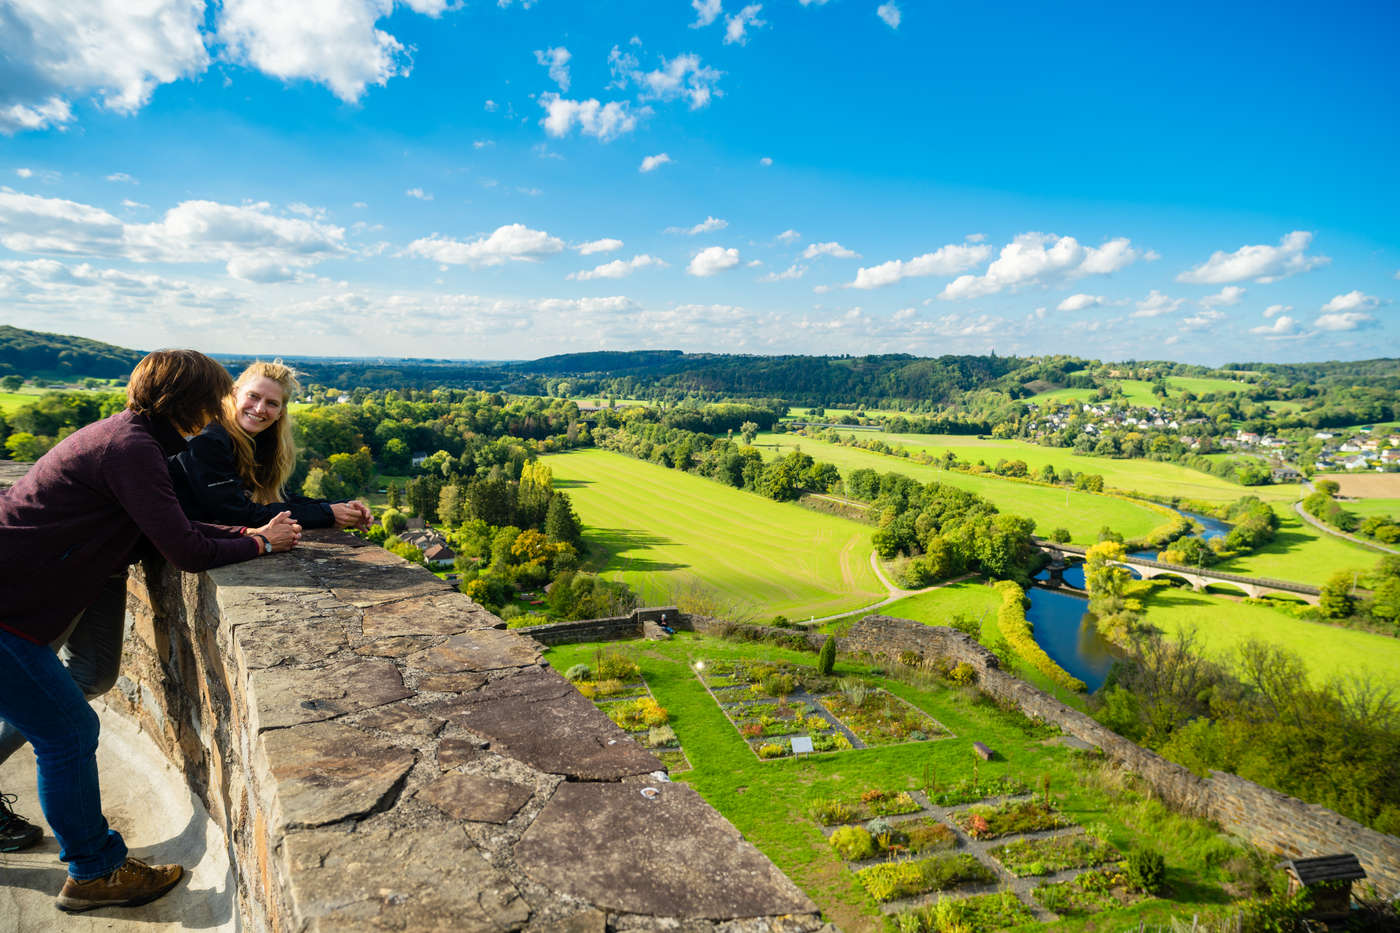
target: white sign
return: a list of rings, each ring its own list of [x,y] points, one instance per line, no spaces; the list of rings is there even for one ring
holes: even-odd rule
[[[792,753],[797,754],[811,753],[814,751],[812,738],[806,736],[792,738],[791,743]]]

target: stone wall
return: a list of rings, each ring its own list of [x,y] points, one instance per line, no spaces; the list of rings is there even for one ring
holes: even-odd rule
[[[121,679],[106,702],[136,720],[183,772],[229,840],[242,922],[252,931],[517,930],[810,931],[822,927],[816,906],[690,787],[668,781],[661,764],[542,662],[538,645],[417,566],[342,533],[312,531],[297,550],[197,575],[183,574],[158,561],[134,569],[129,579],[128,628]]]
[[[1224,830],[1265,849],[1294,858],[1350,852],[1357,854],[1371,881],[1386,896],[1400,895],[1400,838],[1379,833],[1323,807],[1312,805],[1228,773],[1214,771],[1206,779],[1108,730],[1092,718],[1000,669],[996,657],[975,641],[957,630],[884,616],[869,616],[857,623],[838,645],[841,653],[868,653],[894,662],[907,650],[925,658],[941,657],[970,664],[978,673],[978,687],[990,696],[1013,704],[1028,716],[1056,724],[1067,733],[1102,750],[1106,756],[1144,779],[1162,798],[1183,811],[1216,821]]]
[[[771,626],[740,623],[682,612],[674,606],[639,608],[628,615],[590,620],[560,622],[526,627],[518,630],[546,646],[565,644],[653,637],[662,630],[648,626],[663,621],[673,629],[738,640],[759,641],[798,650],[819,650],[827,635],[812,630],[778,628]]]

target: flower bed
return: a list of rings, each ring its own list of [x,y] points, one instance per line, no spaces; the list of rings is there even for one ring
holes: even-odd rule
[[[918,907],[899,914],[893,919],[898,933],[943,933],[954,930],[964,933],[987,933],[1031,922],[1035,914],[1010,891],[957,899],[942,898],[935,904]]]
[[[918,812],[923,807],[906,791],[896,791],[881,789],[870,789],[855,797],[827,798],[816,801],[811,808],[812,817],[819,823],[827,826],[866,820],[876,817]]]
[[[787,696],[798,689],[814,694],[827,692],[835,688],[835,678],[817,674],[814,668],[782,662],[768,662],[759,660],[740,659],[704,662],[696,669],[702,681],[715,692],[740,688],[748,691],[748,698]]]
[[[835,830],[829,838],[829,843],[846,861],[861,861],[878,857],[896,857],[902,855],[921,855],[951,849],[957,847],[957,837],[951,829],[932,817],[901,821],[890,821],[878,816],[864,825],[856,824],[844,825]]]
[[[1090,835],[1069,835],[1030,839],[1015,840],[993,848],[990,852],[1009,872],[1019,877],[1044,875],[1067,869],[1095,866],[1120,858],[1120,853],[1111,845]]]
[[[1122,872],[1115,869],[1099,869],[1086,872],[1069,881],[1043,885],[1033,890],[1032,895],[1046,909],[1063,916],[1084,915],[1128,905],[1142,899],[1141,895],[1133,893],[1130,889],[1128,880]]]
[[[601,707],[613,722],[628,732],[643,732],[659,726],[665,726],[669,721],[669,713],[648,695],[630,700],[608,704]]]
[[[614,722],[655,755],[669,773],[690,770],[691,766],[669,721],[669,713],[654,700],[637,664],[623,654],[599,652],[595,659],[596,672],[587,664],[574,665],[565,675],[583,695],[588,698]]]
[[[934,891],[947,890],[966,883],[989,883],[995,880],[995,873],[969,853],[964,853],[914,860],[897,860],[870,866],[857,871],[856,876],[873,899],[881,903]]]
[[[1041,831],[1060,828],[1074,824],[1049,805],[1039,800],[1023,800],[1019,801],[1009,801],[998,806],[975,806],[959,814],[955,818],[959,826],[975,839],[984,840],[1008,835]]]
[[[886,745],[909,741],[920,741],[947,736],[949,732],[933,718],[882,689],[869,689],[862,694],[852,695],[853,691],[822,697],[820,702],[864,743],[869,746]]]
[[[1030,787],[1020,780],[1009,777],[992,777],[966,778],[949,786],[925,788],[925,792],[933,804],[940,806],[955,806],[995,797],[1020,795],[1030,792]]]

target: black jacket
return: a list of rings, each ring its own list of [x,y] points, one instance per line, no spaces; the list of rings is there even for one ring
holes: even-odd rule
[[[190,440],[185,450],[169,458],[169,468],[177,498],[191,520],[252,527],[261,526],[283,511],[291,511],[291,517],[305,528],[325,528],[334,526],[333,514],[328,501],[295,496],[281,503],[259,504],[253,501],[237,472],[237,462],[233,441],[221,425],[212,422],[201,433]]]

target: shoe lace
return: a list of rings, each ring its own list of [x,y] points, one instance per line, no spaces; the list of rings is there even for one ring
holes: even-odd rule
[[[19,798],[14,794],[0,793],[0,823],[8,821],[16,816],[12,808],[12,804]]]

